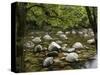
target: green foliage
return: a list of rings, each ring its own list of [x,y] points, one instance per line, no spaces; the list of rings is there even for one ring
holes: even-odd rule
[[[80,6],[70,6],[64,5],[48,4],[34,4],[28,3],[27,6],[27,8],[31,8],[27,10],[27,21],[35,21],[37,25],[37,26],[41,28],[43,25],[44,27],[44,22],[46,22],[46,24],[50,24],[52,26],[59,26],[64,28],[75,27],[80,27],[82,26],[87,27],[89,24],[86,12],[84,7]],[[34,27],[34,24],[33,25]]]
[[[26,24],[26,27],[28,27],[30,23],[30,28],[34,28],[37,27],[39,29],[43,28],[45,25],[49,26],[47,25],[61,27],[64,29],[69,28],[76,28],[74,27],[79,28],[86,27],[90,27],[90,24],[88,19],[86,10],[85,10],[84,6],[75,6],[71,5],[73,6],[66,5],[50,4],[34,3],[25,3],[27,4],[23,4],[24,8],[26,8],[26,20],[28,24]],[[90,7],[88,7],[92,10],[94,8]],[[19,4],[18,4],[19,6],[21,5]]]

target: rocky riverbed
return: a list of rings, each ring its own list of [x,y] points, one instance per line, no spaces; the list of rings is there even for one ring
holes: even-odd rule
[[[25,71],[27,72],[42,71],[46,71],[63,70],[80,69],[84,68],[88,69],[86,68],[96,68],[97,66],[96,67],[97,63],[96,65],[97,60],[96,60],[97,58],[92,59],[92,57],[95,57],[96,56],[96,52],[95,43],[94,44],[86,42],[88,41],[86,40],[93,39],[93,37],[89,35],[85,37],[84,38],[84,34],[82,32],[78,33],[64,32],[61,31],[57,32],[59,33],[55,32],[48,33],[41,31],[37,32],[32,32],[25,36],[24,41],[25,41],[24,50],[24,55]],[[57,43],[60,47],[59,48],[60,51],[58,51],[57,55],[55,55],[55,56],[51,54],[50,58],[51,57],[53,57],[53,62],[51,65],[49,62],[49,66],[46,67],[44,66],[43,65],[44,60],[50,56],[47,55],[47,54],[53,51],[49,51],[48,49],[49,45],[53,42]],[[75,53],[78,55],[75,55],[75,54],[68,57],[68,53],[69,54],[71,53]],[[79,43],[75,46],[75,50],[74,50],[73,46],[77,41]],[[34,48],[38,45],[41,45],[42,47],[43,48]],[[54,48],[53,50],[57,50],[59,49]],[[63,50],[65,46],[65,51],[62,50],[62,48]],[[70,60],[73,60],[73,62],[68,61]],[[38,50],[34,52],[35,49]],[[81,44],[81,45],[79,44],[80,42]],[[58,47],[57,44],[56,46]]]

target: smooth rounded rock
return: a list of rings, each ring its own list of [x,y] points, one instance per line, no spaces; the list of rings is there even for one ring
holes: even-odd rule
[[[59,40],[57,40],[56,43],[58,44],[62,44],[63,42]]]
[[[23,45],[28,48],[33,48],[34,47],[34,43],[30,41],[27,42]]]
[[[70,31],[66,31],[65,33],[66,35],[70,34]]]
[[[71,33],[73,34],[76,34],[76,31],[74,30],[73,29]]]
[[[67,40],[68,38],[65,34],[62,34],[58,36],[63,40]]]
[[[83,48],[83,47],[82,43],[78,42],[74,43],[72,47],[75,48],[79,48],[77,49]]]
[[[95,43],[95,39],[94,38],[92,39],[87,40],[87,43],[90,44],[94,44]]]
[[[64,33],[62,31],[58,31],[56,35],[60,35]]]
[[[52,37],[51,36],[47,34],[48,35],[46,35],[42,38],[47,41],[52,40]]]
[[[51,43],[48,48],[49,51],[59,51],[61,48],[61,46],[55,42],[51,42]]]
[[[35,37],[32,41],[35,43],[40,43],[42,41],[41,38],[42,37]]]
[[[68,53],[65,59],[67,60],[65,61],[71,62],[78,61],[79,56],[77,55],[79,54],[72,52],[74,53]]]
[[[42,45],[36,45],[33,51],[36,52],[41,52],[43,49]]]
[[[43,66],[46,67],[48,67],[53,64],[53,57],[47,57],[43,62]]]

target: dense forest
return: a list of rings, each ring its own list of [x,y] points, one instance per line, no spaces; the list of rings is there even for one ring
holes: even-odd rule
[[[94,57],[97,53],[97,9],[96,7],[81,6],[67,5],[52,4],[34,3],[16,3],[16,36],[17,34],[16,44],[17,48],[16,53],[16,62],[17,70],[18,72],[37,71],[61,70],[72,69],[89,68],[83,65],[91,59],[92,60],[91,56],[92,57]],[[76,61],[76,58],[78,58],[78,61]],[[70,54],[72,55],[70,58]],[[74,59],[74,63],[72,63],[73,61]],[[66,56],[67,54],[67,57],[63,57]],[[52,61],[53,58],[53,63]],[[76,42],[76,46],[75,44]],[[69,55],[69,59],[68,57]]]

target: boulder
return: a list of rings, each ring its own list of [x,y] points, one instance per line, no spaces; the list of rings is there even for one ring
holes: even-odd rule
[[[37,44],[38,43],[42,42],[41,41],[41,37],[35,37],[32,41]]]
[[[52,37],[51,36],[47,34],[48,35],[46,35],[42,38],[47,41],[52,40]]]
[[[59,40],[57,40],[56,43],[58,44],[62,44],[63,42]]]
[[[90,36],[86,33],[83,35],[85,39],[86,38]]]
[[[43,67],[48,67],[53,64],[53,57],[47,57],[43,62]]]
[[[79,57],[77,53],[73,52],[74,53],[68,53],[65,59],[66,61],[71,62],[78,61],[78,59]]]
[[[71,33],[73,34],[76,34],[76,31],[74,30],[73,29]]]
[[[83,48],[83,47],[82,43],[78,42],[74,43],[72,47],[75,48],[79,48],[77,49]]]
[[[66,31],[65,33],[66,35],[70,34],[70,31]]]
[[[83,35],[83,32],[82,31],[78,31],[79,36],[80,35]]]
[[[33,51],[36,52],[41,52],[43,50],[42,45],[36,45]]]
[[[51,42],[51,43],[48,48],[49,51],[59,51],[61,48],[61,46],[55,42]]]
[[[62,31],[58,31],[56,35],[60,35],[64,33]]]
[[[65,34],[62,34],[58,36],[63,40],[67,40],[68,38]]]
[[[95,43],[95,39],[94,38],[92,39],[87,40],[87,43],[90,44],[94,44]]]
[[[24,47],[29,48],[33,48],[34,47],[34,43],[30,41],[26,42],[24,45]]]

